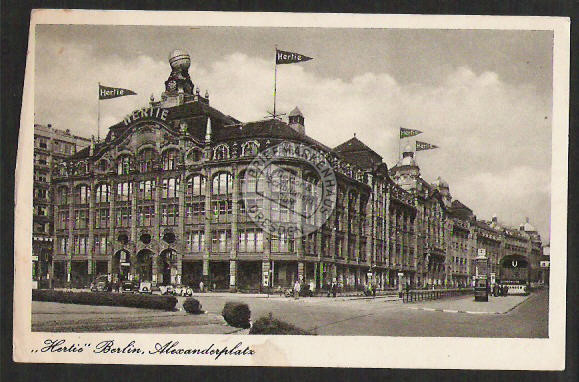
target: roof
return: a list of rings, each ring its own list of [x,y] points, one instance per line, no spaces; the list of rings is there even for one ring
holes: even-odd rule
[[[288,117],[297,116],[302,116],[303,118],[303,115],[299,108],[296,106],[288,115]]]
[[[382,157],[357,138],[354,137],[349,140],[335,147],[334,149],[341,157],[354,164],[366,169],[373,168],[378,164],[382,162]]]
[[[466,209],[472,212],[472,209],[471,209],[458,200],[453,200],[451,204],[451,207],[454,209]]]

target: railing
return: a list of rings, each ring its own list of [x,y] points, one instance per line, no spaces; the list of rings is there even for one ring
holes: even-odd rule
[[[474,293],[473,292],[473,288],[460,288],[456,289],[420,290],[411,290],[402,292],[402,299],[404,303],[431,300],[435,300],[448,297],[452,297],[470,294]]]

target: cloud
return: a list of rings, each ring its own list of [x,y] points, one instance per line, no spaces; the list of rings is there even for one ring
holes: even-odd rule
[[[502,80],[497,73],[491,71],[476,73],[467,66],[455,67],[440,84],[414,82],[402,84],[387,73],[364,72],[349,79],[320,77],[307,70],[309,65],[319,65],[315,60],[307,63],[277,66],[277,112],[287,112],[298,105],[304,114],[307,134],[330,146],[335,146],[352,137],[354,133],[382,156],[390,167],[395,164],[398,154],[398,130],[400,126],[425,131],[418,139],[438,145],[441,149],[417,153],[417,158],[424,178],[431,181],[440,175],[449,182],[453,196],[470,205],[479,216],[487,217],[496,212],[509,224],[519,224],[522,215],[528,215],[544,236],[549,232],[550,137],[551,104],[529,84],[513,85]],[[97,49],[64,41],[43,44],[37,53],[43,55],[37,70],[36,117],[38,123],[50,123],[86,136],[96,133],[97,97],[97,82],[134,90],[139,94],[101,102],[101,135],[105,134],[105,127],[117,122],[134,109],[146,105],[150,94],[159,97],[170,70],[165,58],[157,59],[142,54],[123,59],[117,56],[100,57]],[[214,62],[193,61],[190,71],[193,82],[202,89],[208,89],[212,106],[243,121],[263,119],[273,107],[274,66],[273,62],[235,52]]]

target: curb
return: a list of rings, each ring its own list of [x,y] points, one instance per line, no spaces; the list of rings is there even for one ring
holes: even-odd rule
[[[445,309],[437,308],[415,307],[408,306],[407,308],[414,310],[431,311],[435,312],[456,313],[470,314],[487,315],[499,315],[508,314],[524,302],[528,301],[531,296],[530,294],[529,296],[516,304],[507,310],[503,312],[495,312],[497,311],[492,312],[470,311],[459,310]]]

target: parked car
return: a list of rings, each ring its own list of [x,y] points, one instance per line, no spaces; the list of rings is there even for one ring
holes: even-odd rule
[[[90,286],[90,290],[94,292],[109,292],[112,290],[112,286],[110,282],[108,280],[108,276],[106,275],[99,275],[91,282]]]
[[[152,283],[149,281],[142,281],[139,286],[138,292],[144,294],[152,294]]]
[[[177,285],[176,285],[173,290],[173,294],[177,296],[183,296],[188,297],[192,296],[193,292],[193,289],[185,285],[181,284]]]
[[[160,294],[165,295],[172,295],[174,289],[172,285],[161,285],[159,286]]]
[[[137,291],[138,289],[136,283],[132,281],[127,280],[122,282],[120,292],[123,293],[133,293]]]

